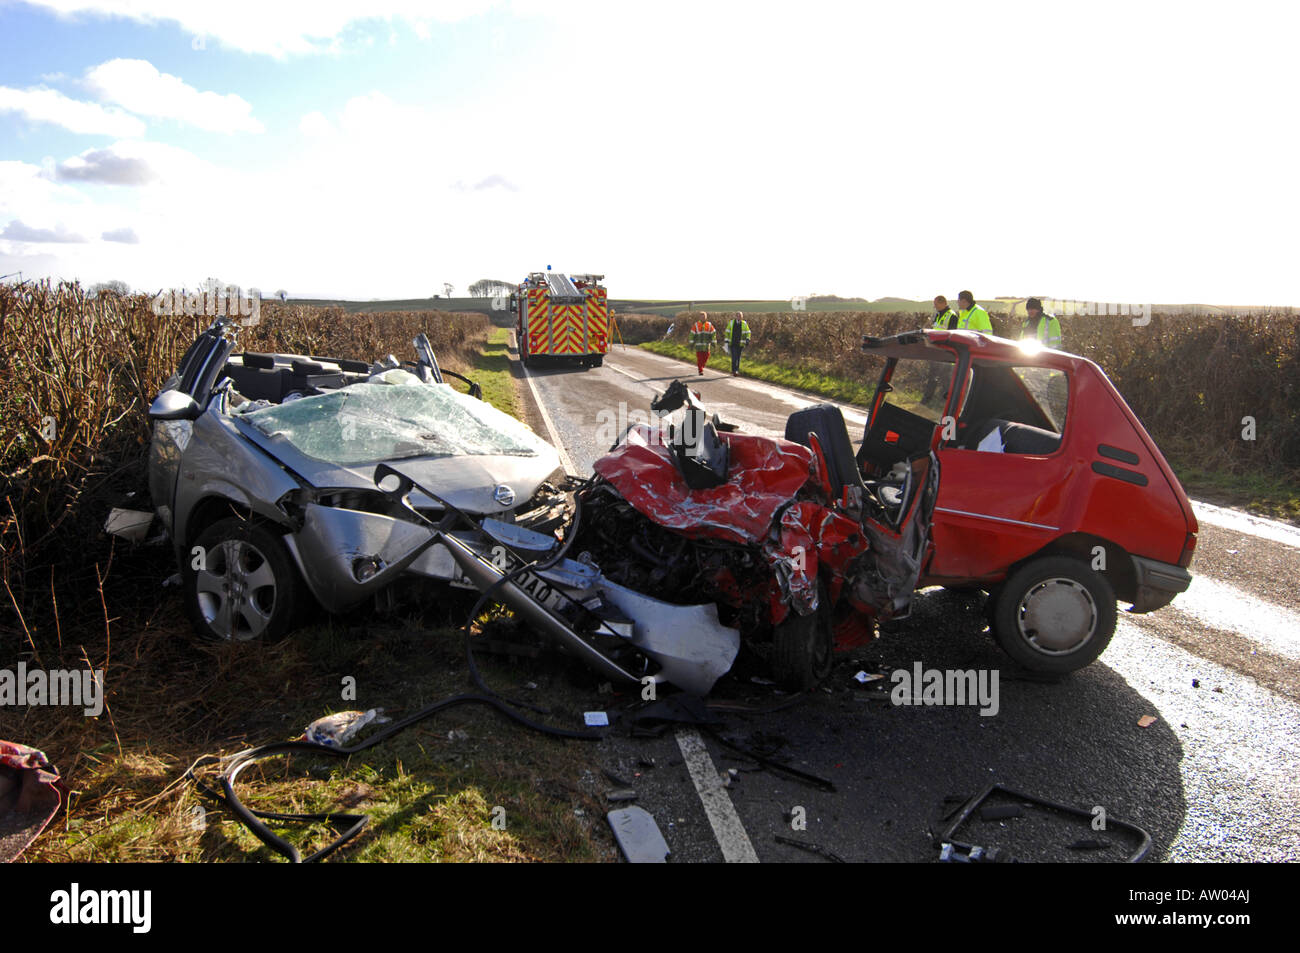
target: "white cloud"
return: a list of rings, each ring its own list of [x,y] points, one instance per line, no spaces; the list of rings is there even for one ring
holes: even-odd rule
[[[135,137],[144,134],[145,125],[141,120],[117,109],[106,108],[96,103],[74,100],[55,90],[42,87],[23,89],[0,86],[0,113],[10,112],[18,114],[29,121],[51,123],[80,134],[122,137]]]
[[[335,132],[332,123],[319,111],[313,111],[304,115],[299,122],[299,129],[303,134],[313,137],[325,137]]]
[[[34,164],[11,160],[0,161],[0,219],[15,218],[30,220],[43,220],[53,217],[67,217],[62,215],[50,215],[51,209],[90,206],[90,202],[76,189],[55,182],[50,171]]]
[[[458,181],[453,187],[460,191],[481,191],[493,189],[499,189],[510,192],[515,192],[519,191],[518,187],[505,177],[499,174],[493,173],[472,184],[467,184]]]
[[[107,230],[101,233],[101,239],[105,241],[127,244],[138,244],[140,240],[134,229],[130,227],[122,227],[122,228]]]
[[[31,227],[16,219],[7,224],[3,231],[0,231],[0,239],[24,243],[83,243],[87,240],[82,236],[68,229],[61,224],[56,225],[52,228]]]
[[[174,184],[197,183],[216,172],[212,165],[186,150],[163,143],[134,140],[122,140],[105,147],[86,150],[80,154],[57,163],[49,159],[42,174],[50,180],[62,183],[82,183],[130,186],[141,186],[165,182]]]
[[[199,91],[176,76],[161,72],[148,61],[137,59],[114,59],[87,70],[87,84],[101,99],[114,103],[140,115],[181,121],[209,131],[231,133],[264,131],[263,125],[252,117],[252,105],[238,95]]]
[[[54,179],[63,182],[82,182],[102,184],[140,186],[156,180],[157,175],[146,159],[138,156],[122,155],[110,147],[105,149],[92,149],[58,164],[54,168]]]
[[[32,4],[64,16],[84,15],[130,19],[144,24],[173,23],[196,38],[212,37],[228,48],[280,58],[288,55],[330,52],[350,26],[371,22],[405,22],[421,36],[428,36],[432,24],[461,21],[497,5],[491,0],[376,0],[363,4],[337,0],[228,0],[221,2],[176,2],[172,0],[27,0]]]

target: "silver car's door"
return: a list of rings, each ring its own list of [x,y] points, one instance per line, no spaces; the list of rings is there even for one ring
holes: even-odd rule
[[[148,475],[150,495],[159,518],[170,535],[174,529],[174,502],[181,461],[192,435],[193,423],[187,420],[157,421],[153,422],[153,434],[148,456]],[[225,338],[220,327],[215,325],[198,337],[183,357],[176,373],[164,384],[163,391],[176,390],[193,397],[200,406],[206,408],[218,376],[233,346],[233,342]]]

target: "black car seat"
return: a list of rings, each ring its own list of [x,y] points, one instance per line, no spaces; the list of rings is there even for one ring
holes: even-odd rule
[[[1004,432],[1010,422],[999,418],[989,418],[976,425],[967,429],[960,439],[959,446],[964,449],[977,449],[980,443],[991,433],[995,431]]]
[[[795,412],[789,416],[785,430],[785,439],[810,447],[809,434],[816,433],[824,455],[829,473],[832,489],[837,497],[841,497],[845,486],[865,487],[840,408],[834,404],[824,403]]]
[[[1059,434],[1040,428],[996,418],[990,418],[967,432],[962,439],[960,446],[965,449],[978,449],[980,442],[996,429],[1001,433],[1003,452],[1021,454],[1044,455],[1055,452],[1059,447],[1061,438]]]
[[[272,356],[246,352],[241,357],[241,364],[227,363],[223,373],[232,379],[236,390],[242,395],[250,400],[264,400],[274,403],[280,403],[285,393],[288,374],[283,368],[276,368]]]

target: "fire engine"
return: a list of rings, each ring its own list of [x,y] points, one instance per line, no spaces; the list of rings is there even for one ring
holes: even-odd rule
[[[512,298],[512,307],[516,314],[519,351],[524,364],[531,367],[541,358],[571,359],[583,366],[601,366],[607,349],[610,320],[607,291],[601,283],[604,276],[586,274],[569,276],[549,270],[530,274],[518,287]]]

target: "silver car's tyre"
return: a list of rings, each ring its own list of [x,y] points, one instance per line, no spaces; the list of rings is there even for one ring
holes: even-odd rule
[[[215,523],[203,531],[196,540],[183,574],[186,611],[196,632],[204,638],[226,641],[273,641],[283,637],[292,626],[297,608],[300,581],[297,570],[279,537],[266,528],[239,518],[226,518]]]
[[[1062,674],[1084,667],[1100,656],[1113,636],[1116,623],[1116,597],[1108,580],[1080,560],[1063,556],[1050,556],[1035,560],[1020,568],[1000,586],[993,612],[993,632],[1000,646],[1025,667],[1040,672]]]

